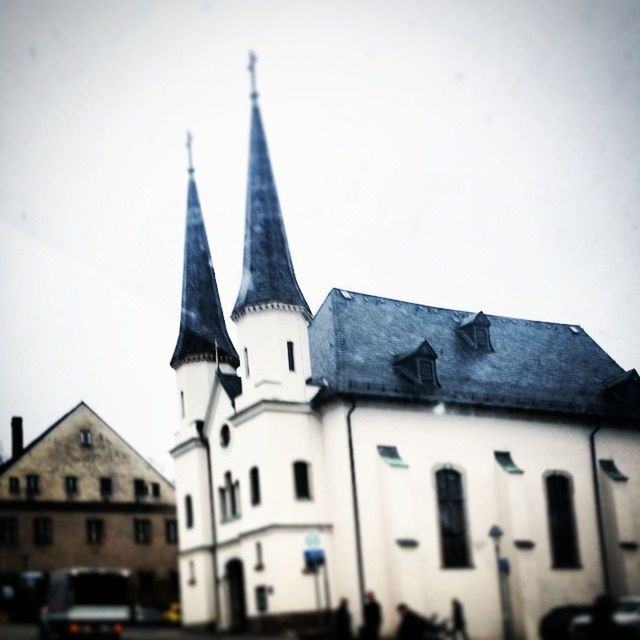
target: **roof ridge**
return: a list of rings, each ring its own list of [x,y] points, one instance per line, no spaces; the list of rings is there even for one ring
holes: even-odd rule
[[[423,308],[453,313],[466,314],[472,314],[482,312],[486,317],[502,320],[511,320],[523,322],[528,322],[551,326],[577,327],[587,335],[585,330],[580,324],[568,322],[557,322],[510,316],[489,313],[481,309],[474,311],[459,309],[454,309],[405,300],[356,291],[338,287],[332,287],[331,293],[341,294],[341,292],[345,292],[351,295],[357,295],[372,299],[384,300],[389,302],[410,305]]]

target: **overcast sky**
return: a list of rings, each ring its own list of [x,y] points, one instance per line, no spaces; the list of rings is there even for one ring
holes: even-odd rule
[[[197,182],[225,314],[229,316],[240,283],[249,125],[247,51],[256,49],[260,101],[294,264],[301,287],[314,312],[333,286],[444,307],[579,324],[624,368],[640,368],[640,6],[638,0],[572,1],[273,1],[0,1],[0,380],[0,437],[5,457],[10,454],[10,416],[24,415],[27,442],[82,399],[172,479],[170,449],[178,415],[174,371],[168,366],[178,331],[187,180],[185,131],[192,129]]]

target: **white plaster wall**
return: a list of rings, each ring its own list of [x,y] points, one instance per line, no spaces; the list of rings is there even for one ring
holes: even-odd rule
[[[603,509],[607,526],[605,536],[612,586],[615,596],[622,596],[640,593],[640,551],[623,550],[620,546],[620,542],[634,542],[640,544],[640,473],[640,459],[638,452],[640,445],[640,434],[638,430],[605,427],[596,436],[596,454],[598,459],[613,459],[618,469],[628,477],[627,481],[619,482],[611,479],[598,467]]]
[[[208,624],[215,619],[215,609],[213,595],[213,567],[210,551],[192,551],[180,556],[179,562],[180,584],[183,624],[188,625]]]
[[[275,309],[251,311],[237,320],[239,353],[241,361],[240,373],[243,379],[243,395],[237,400],[239,409],[247,406],[259,398],[280,399],[292,401],[304,401],[308,399],[310,390],[305,381],[310,375],[308,332],[308,323],[299,312]],[[295,371],[291,372],[288,367],[287,341],[293,341],[294,347]],[[246,347],[249,361],[249,376],[247,376],[244,351]]]
[[[506,531],[502,541],[503,555],[509,559],[513,570],[510,579],[513,606],[519,632],[533,638],[540,618],[548,609],[571,602],[590,602],[602,589],[587,427],[494,417],[450,414],[435,415],[427,409],[361,404],[352,415],[365,561],[365,588],[375,590],[384,608],[387,634],[396,627],[395,605],[402,599],[424,613],[450,614],[450,597],[457,596],[464,604],[472,637],[491,638],[500,635],[499,600],[494,551],[487,534],[492,524],[498,524]],[[328,464],[327,487],[336,548],[341,548],[344,569],[336,573],[337,589],[357,603],[356,568],[348,478],[345,406],[341,410],[334,407],[324,413],[323,428]],[[441,569],[434,472],[441,464],[451,464],[462,472],[466,488],[468,524],[473,565],[471,569]],[[553,470],[565,471],[572,475],[579,547],[582,569],[552,570],[543,473]],[[379,444],[396,445],[409,469],[383,468],[375,447]],[[508,450],[525,472],[523,476],[511,476],[498,467],[493,455],[494,450]],[[625,449],[629,468],[640,468],[640,449],[636,441],[619,445]],[[420,547],[410,550],[394,547],[388,537],[400,535],[418,538]],[[532,539],[536,545],[530,552],[514,548],[513,539]],[[409,578],[415,571],[420,566],[421,578]]]
[[[260,406],[260,413],[246,422],[227,420],[231,430],[231,442],[227,448],[222,448],[217,442],[212,450],[213,477],[216,490],[217,512],[221,513],[218,496],[218,488],[224,486],[224,474],[230,470],[233,479],[240,482],[241,518],[224,523],[219,520],[218,537],[221,542],[232,539],[244,532],[273,524],[327,523],[326,497],[323,480],[325,473],[320,423],[306,406],[294,407],[289,410],[276,406]],[[297,500],[294,491],[293,464],[297,459],[310,463],[311,500]],[[261,501],[259,505],[251,505],[250,494],[249,471],[254,465],[259,468]]]
[[[176,369],[177,388],[178,430],[176,434],[176,445],[183,439],[183,430],[189,431],[194,420],[204,420],[210,396],[216,369],[215,363],[204,361],[183,364]],[[180,398],[181,391],[184,395],[184,416],[182,412]]]

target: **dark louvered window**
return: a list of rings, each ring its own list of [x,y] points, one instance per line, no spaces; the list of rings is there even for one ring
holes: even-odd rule
[[[192,528],[194,523],[193,518],[193,510],[192,499],[191,495],[185,495],[185,512],[186,528]]]
[[[571,481],[569,477],[559,474],[552,474],[546,477],[546,483],[552,562],[553,568],[579,568],[579,559],[577,538],[574,517]]]
[[[251,503],[253,505],[259,505],[261,501],[260,486],[259,471],[257,467],[252,467],[250,471],[250,481]]]
[[[289,371],[295,371],[294,348],[294,343],[288,340],[287,345],[288,365]]]
[[[462,479],[460,473],[452,469],[441,469],[436,474],[436,480],[440,527],[442,558],[443,567],[447,568],[466,567],[470,566],[470,561],[467,537]]]
[[[296,461],[293,465],[295,495],[297,499],[311,499],[311,493],[309,477],[309,463],[302,461]]]

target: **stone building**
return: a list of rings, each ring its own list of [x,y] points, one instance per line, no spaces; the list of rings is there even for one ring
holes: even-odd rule
[[[285,627],[314,621],[318,608],[335,607],[338,597],[348,597],[358,625],[364,591],[374,590],[384,610],[384,633],[391,634],[398,621],[394,607],[401,601],[423,614],[449,615],[453,596],[463,603],[471,636],[479,640],[501,637],[536,638],[539,619],[552,608],[570,603],[588,603],[605,590],[615,596],[640,592],[640,378],[635,370],[625,372],[579,326],[510,318],[471,311],[443,309],[334,288],[313,315],[295,277],[266,142],[256,90],[252,96],[243,275],[232,318],[237,327],[236,350],[225,326],[192,166],[189,172],[182,308],[179,336],[170,366],[176,370],[180,418],[174,449],[180,544],[180,578],[185,624],[214,624],[224,629]],[[309,570],[312,557],[325,557],[323,569]]]
[[[0,467],[0,584],[20,585],[20,576],[40,576],[58,569],[73,567],[117,567],[131,570],[132,601],[144,605],[164,606],[178,598],[177,555],[177,535],[174,487],[87,405],[81,402],[47,429],[27,446],[23,448],[22,419],[17,417],[12,418],[12,457]]]

